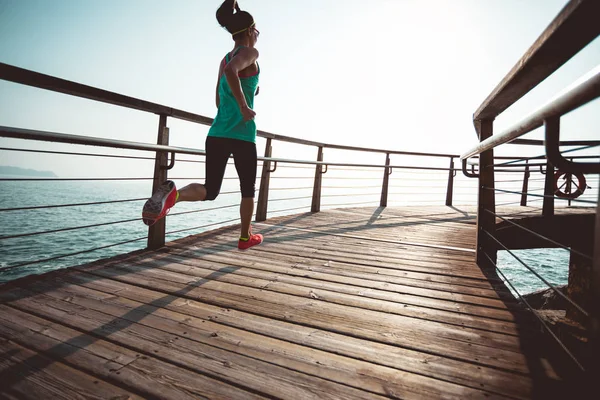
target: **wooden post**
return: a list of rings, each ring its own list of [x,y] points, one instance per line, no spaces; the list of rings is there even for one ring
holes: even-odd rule
[[[270,161],[263,161],[263,165],[261,179],[256,215],[255,220],[257,222],[265,221],[267,217],[268,203],[269,190],[270,174]],[[271,157],[272,153],[271,138],[267,138],[266,143],[264,157]]]
[[[590,333],[591,349],[594,359],[593,367],[597,373],[600,371],[600,190],[596,209],[595,230],[593,242],[593,256],[590,289],[591,293],[590,298],[591,300],[589,329]]]
[[[490,235],[495,235],[495,216],[485,210],[488,210],[495,214],[495,195],[494,159],[493,150],[489,150],[480,154],[479,161],[479,179],[478,202],[477,231],[477,253],[476,257],[477,263],[480,267],[493,267],[485,255],[486,253],[495,264],[497,260],[497,245],[484,231],[488,231]],[[475,122],[479,125],[477,131],[480,132],[480,142],[493,135],[493,120],[482,120]]]
[[[314,185],[313,188],[313,194],[312,201],[311,212],[319,212],[320,210],[321,191],[322,177],[322,164],[316,165]],[[323,161],[323,148],[321,145],[318,149],[317,161]]]
[[[546,166],[546,170],[544,191],[544,195],[542,215],[545,216],[554,216],[554,168],[552,164],[547,160]],[[545,129],[547,131],[558,131],[560,128],[560,117],[552,117],[544,121]]]
[[[542,216],[553,216],[554,214],[554,167],[548,160],[546,164],[544,194]]]
[[[388,167],[390,164],[390,153],[386,153],[386,163],[385,161],[386,168],[384,168],[384,174],[383,179],[381,196],[380,203],[380,207],[387,207],[388,191],[389,186],[389,182],[390,168]]]
[[[166,218],[162,218],[148,229],[148,237],[147,248],[155,250],[165,245]],[[163,182],[167,180],[167,169],[163,168],[167,163],[168,154],[165,152],[157,152],[155,159],[154,175],[152,192],[153,194]],[[167,126],[167,115],[160,115],[159,122],[157,144],[160,145],[169,145],[169,130]]]
[[[446,206],[452,206],[453,200],[453,193],[454,173],[455,175],[454,166],[454,157],[450,157],[450,167],[448,179],[447,190],[446,202]]]
[[[528,189],[528,181],[530,177],[530,168],[528,164],[528,160],[526,160],[526,165],[524,174],[522,190],[520,206],[527,206],[527,201],[528,195],[527,197]]]

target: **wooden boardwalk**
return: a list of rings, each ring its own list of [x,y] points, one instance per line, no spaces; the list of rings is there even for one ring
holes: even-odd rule
[[[427,207],[343,209],[275,218],[254,227],[266,237],[265,244],[241,253],[235,248],[237,228],[225,228],[173,242],[159,252],[142,251],[84,266],[20,280],[0,288],[0,398],[124,398],[191,399],[208,398],[237,399],[269,398],[304,399],[453,398],[530,398],[560,383],[535,345],[539,333],[532,328],[531,319],[492,272],[482,272],[474,262],[476,208]],[[539,209],[515,208],[514,213]]]

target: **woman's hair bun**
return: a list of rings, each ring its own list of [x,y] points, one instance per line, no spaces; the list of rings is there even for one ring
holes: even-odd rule
[[[241,11],[237,0],[225,0],[216,12],[216,17],[219,24],[232,34],[248,28],[254,23],[253,17],[247,11]]]

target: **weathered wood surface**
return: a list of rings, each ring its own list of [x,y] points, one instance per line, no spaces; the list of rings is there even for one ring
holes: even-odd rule
[[[339,209],[270,219],[254,228],[265,235],[265,244],[242,253],[235,248],[237,227],[224,228],[173,242],[157,252],[143,251],[53,273],[22,279],[0,288],[0,398],[140,398],[181,399],[212,398],[235,399],[270,398],[303,399],[451,398],[456,399],[505,398],[530,398],[561,387],[561,380],[549,367],[529,315],[517,303],[493,271],[482,271],[474,262],[476,208],[429,207]],[[540,208],[523,207],[498,210],[504,215],[534,215]]]

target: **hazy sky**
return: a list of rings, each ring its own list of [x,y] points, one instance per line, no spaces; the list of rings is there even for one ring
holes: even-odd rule
[[[257,47],[260,51],[261,91],[255,102],[259,129],[284,135],[334,143],[404,150],[462,153],[476,143],[471,117],[476,109],[567,2],[557,0],[241,0],[241,8],[252,12],[261,33]],[[232,37],[217,24],[214,14],[221,1],[216,0],[0,0],[0,62],[6,63],[211,117],[215,116],[214,93],[219,61],[233,46]],[[0,125],[155,143],[158,116],[0,81]],[[596,40],[560,70],[497,120],[496,132],[500,132],[600,63],[600,40]],[[104,160],[91,160],[74,168],[64,158],[0,151],[0,164],[53,170],[62,176],[85,176],[123,172]],[[598,138],[599,114],[597,101],[565,118],[563,139]],[[203,148],[207,127],[170,119],[172,145]],[[23,146],[22,142],[0,137],[0,146]],[[503,152],[513,154],[524,147],[506,146]],[[275,144],[275,156],[285,156],[284,147]],[[34,144],[34,148],[65,148],[56,145]],[[538,132],[527,137],[541,137]]]

